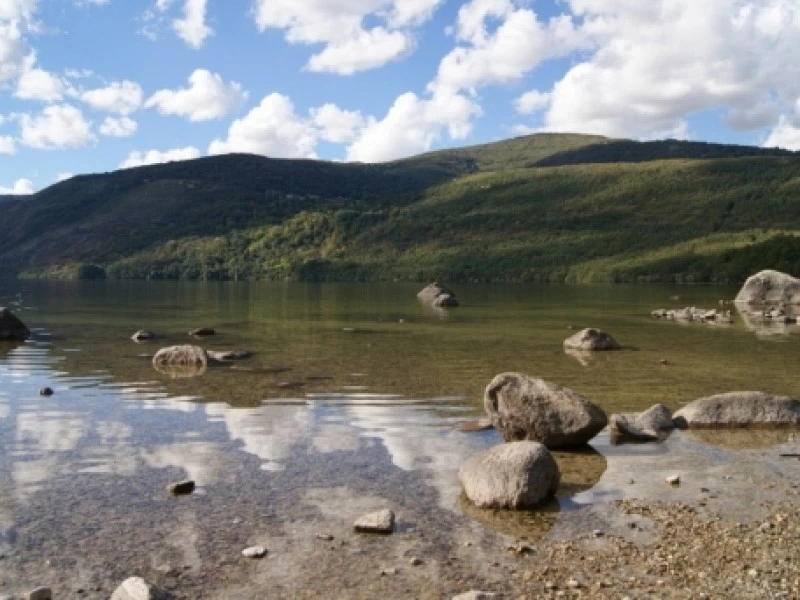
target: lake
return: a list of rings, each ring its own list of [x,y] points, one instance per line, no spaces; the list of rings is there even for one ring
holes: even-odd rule
[[[558,501],[537,512],[517,514],[476,510],[462,499],[456,471],[469,454],[500,442],[497,432],[464,433],[455,426],[482,415],[483,389],[497,373],[516,370],[576,389],[611,413],[644,409],[659,401],[674,410],[699,396],[728,391],[755,389],[800,397],[800,382],[794,372],[800,344],[800,326],[757,327],[737,317],[730,327],[652,320],[651,309],[690,306],[730,309],[736,289],[706,287],[457,285],[461,307],[444,311],[424,307],[416,300],[417,284],[356,284],[1,281],[0,300],[31,328],[34,337],[23,345],[0,342],[0,596],[48,584],[62,597],[105,598],[127,576],[140,575],[186,598],[293,597],[385,597],[438,597],[478,585],[506,585],[508,557],[493,555],[506,538],[534,540],[569,536],[617,519],[606,507],[611,499],[662,497],[664,473],[677,469],[725,479],[737,493],[724,506],[731,515],[747,514],[754,498],[752,474],[741,465],[768,465],[769,476],[797,477],[791,466],[769,458],[769,449],[788,440],[789,432],[691,434],[678,432],[664,444],[612,447],[603,432],[585,453],[556,453],[564,475]],[[230,366],[214,366],[198,377],[174,378],[154,370],[150,358],[159,347],[192,342],[188,330],[212,326],[217,334],[195,342],[211,350],[247,350],[253,355]],[[565,354],[561,342],[577,329],[590,326],[607,330],[624,349],[585,357]],[[362,514],[387,506],[398,514],[397,533],[388,539],[354,535],[351,522]],[[169,483],[189,478],[199,486],[193,495],[174,499],[164,491]],[[244,560],[239,551],[257,543],[270,551],[263,561]],[[129,337],[139,328],[156,332],[157,340],[135,344]],[[690,493],[684,488],[668,491],[678,501]],[[48,398],[38,393],[46,385],[56,392]],[[422,558],[420,567],[407,566],[411,557]]]

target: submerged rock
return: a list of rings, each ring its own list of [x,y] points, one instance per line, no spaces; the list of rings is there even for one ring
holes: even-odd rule
[[[206,371],[208,360],[208,356],[204,349],[198,346],[190,345],[179,345],[160,349],[155,355],[152,360],[154,367],[158,370],[173,377],[190,377],[200,375]]]
[[[773,270],[764,270],[748,278],[734,300],[735,304],[752,305],[777,305],[781,303],[790,304],[800,304],[800,280],[785,273]]]
[[[130,577],[123,582],[113,593],[110,600],[167,600],[171,597],[166,592],[154,586],[149,585],[145,580],[140,577]]]
[[[199,328],[193,329],[188,332],[188,335],[193,336],[200,336],[198,337],[215,335],[215,330],[212,328],[202,327],[204,328]]]
[[[554,448],[584,445],[608,424],[604,410],[573,390],[519,373],[504,373],[495,377],[486,388],[484,396],[484,407],[493,424],[506,441],[528,440],[542,443],[549,448]]]
[[[132,341],[139,342],[155,339],[155,335],[151,332],[146,330],[137,330],[131,337]]]
[[[615,444],[626,439],[633,441],[658,441],[667,436],[669,432],[675,428],[671,413],[667,407],[662,404],[656,404],[645,411],[638,413],[614,414],[609,419],[611,442]]]
[[[251,356],[251,352],[235,350],[219,351],[208,350],[206,353],[208,358],[217,362],[229,362],[235,360],[245,359]]]
[[[433,282],[418,292],[417,296],[421,301],[435,307],[457,307],[459,304],[454,293],[437,282]]]
[[[361,517],[354,523],[354,528],[356,532],[365,533],[392,534],[394,530],[395,515],[390,509],[384,509],[383,510],[368,514]]]
[[[680,428],[712,428],[762,426],[800,425],[800,400],[786,396],[778,396],[756,391],[736,391],[697,399],[684,407],[673,415],[673,423]]]
[[[467,497],[477,506],[487,508],[501,508],[522,509],[536,507],[555,494],[560,478],[558,465],[545,445],[536,442],[521,441],[502,444],[474,454],[460,468],[459,477]]]
[[[602,330],[594,328],[588,328],[580,331],[565,340],[563,344],[565,349],[584,351],[597,351],[616,350],[620,348],[619,344],[607,333]]]
[[[9,341],[23,341],[30,337],[30,332],[27,326],[9,310],[4,307],[0,307],[0,340]]]

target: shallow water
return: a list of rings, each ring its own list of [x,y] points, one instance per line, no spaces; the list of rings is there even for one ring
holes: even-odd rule
[[[456,473],[466,456],[500,441],[496,432],[463,433],[453,426],[482,414],[483,387],[500,371],[520,371],[571,387],[613,412],[639,410],[661,401],[673,409],[699,396],[743,388],[799,396],[800,382],[794,375],[800,326],[754,329],[740,319],[725,328],[651,320],[650,310],[690,305],[712,307],[736,294],[734,289],[613,286],[458,286],[462,307],[448,311],[427,310],[415,300],[416,284],[324,285],[137,282],[15,282],[0,284],[0,299],[34,330],[32,341],[0,346],[0,595],[51,584],[63,596],[106,597],[123,578],[139,574],[188,598],[256,598],[267,585],[273,597],[308,597],[327,587],[333,597],[437,597],[503,578],[485,569],[504,536],[529,539],[568,537],[602,522],[607,529],[619,525],[604,507],[615,498],[694,499],[706,488],[709,503],[738,519],[754,514],[758,502],[792,492],[789,482],[797,480],[797,461],[778,458],[776,449],[791,432],[675,434],[665,444],[611,447],[604,433],[593,442],[594,452],[557,454],[563,474],[559,501],[534,514],[476,510],[462,499]],[[202,326],[215,328],[218,335],[193,341],[213,350],[238,349],[253,352],[252,358],[190,378],[174,378],[153,369],[149,357],[161,346],[191,342],[187,330]],[[561,344],[571,331],[590,325],[608,330],[625,349],[586,357],[564,354]],[[390,541],[351,534],[352,521],[362,513],[388,506],[398,512],[398,532]],[[171,498],[164,492],[168,482],[193,478],[199,487],[191,497]],[[265,561],[244,561],[238,551],[256,543],[271,550]],[[678,470],[693,483],[664,491],[663,477]],[[154,331],[160,338],[137,345],[128,336],[141,327]],[[406,573],[409,555],[425,557],[424,565]],[[380,578],[380,570],[400,564],[399,575]],[[55,389],[51,398],[38,395],[45,385]],[[318,539],[316,533],[333,534],[333,543]]]

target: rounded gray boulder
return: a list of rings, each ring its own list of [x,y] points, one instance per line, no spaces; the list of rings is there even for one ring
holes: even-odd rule
[[[208,357],[206,352],[202,347],[191,345],[178,345],[160,349],[153,358],[153,366],[159,371],[176,378],[197,376],[202,374],[206,371],[208,363]]]
[[[764,270],[748,278],[735,299],[735,303],[747,305],[763,305],[794,304],[800,303],[800,280],[785,273],[773,270]]]
[[[484,407],[493,424],[506,441],[526,440],[539,442],[550,448],[580,446],[585,444],[607,425],[607,417],[604,410],[573,390],[519,373],[504,373],[495,377],[486,388],[484,396]]]
[[[697,399],[684,407],[673,415],[673,423],[680,428],[719,428],[732,427],[800,425],[800,400],[786,396],[778,396],[756,391],[736,391]]]
[[[617,350],[621,347],[609,334],[602,330],[594,328],[586,328],[566,339],[563,343],[565,349],[587,351],[596,351]]]
[[[477,453],[466,460],[459,471],[459,479],[469,500],[479,507],[523,509],[536,507],[554,495],[557,489],[560,478],[559,468],[554,458],[543,444],[527,441],[522,441],[499,445]]]

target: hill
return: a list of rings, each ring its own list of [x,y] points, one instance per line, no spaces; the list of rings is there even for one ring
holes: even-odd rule
[[[34,276],[165,278],[351,280],[445,278],[449,280],[568,281],[740,281],[757,269],[768,267],[800,272],[800,227],[800,156],[788,151],[668,140],[644,143],[576,135],[539,134],[491,144],[434,152],[395,162],[373,165],[271,159],[248,155],[219,156],[73,178],[42,191],[22,202],[5,203],[0,222],[7,234],[0,242],[0,263],[4,271]]]

